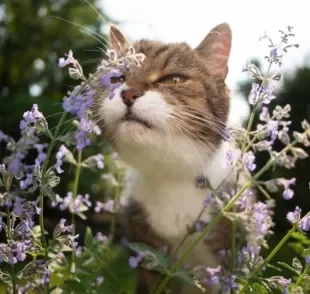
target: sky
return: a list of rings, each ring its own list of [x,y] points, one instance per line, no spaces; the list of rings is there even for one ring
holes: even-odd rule
[[[236,101],[235,107],[247,109],[247,105],[243,104],[235,92],[238,81],[249,78],[241,71],[246,61],[258,57],[262,58],[269,53],[266,39],[265,41],[257,41],[266,31],[276,44],[279,39],[278,29],[285,30],[288,25],[293,26],[296,36],[293,41],[299,44],[300,48],[290,50],[283,60],[282,70],[286,74],[290,74],[299,66],[305,63],[309,64],[310,58],[306,58],[307,53],[310,52],[310,19],[309,15],[310,7],[310,0],[297,0],[293,1],[283,0],[260,0],[256,1],[244,0],[166,0],[99,0],[105,12],[113,19],[120,22],[119,26],[129,39],[134,40],[145,38],[160,40],[167,42],[184,41],[195,48],[213,27],[222,22],[227,22],[231,27],[233,35],[232,48],[229,63],[229,73],[226,81],[228,86],[233,90],[233,95]]]

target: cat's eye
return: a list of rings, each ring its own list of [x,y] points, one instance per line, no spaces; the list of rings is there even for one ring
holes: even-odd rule
[[[187,77],[182,75],[176,74],[171,74],[163,77],[158,80],[157,83],[164,84],[174,85],[183,83],[187,81],[188,79]]]
[[[122,83],[125,81],[125,77],[126,76],[122,75],[118,77],[114,76],[113,78],[113,75],[110,79],[111,84]]]

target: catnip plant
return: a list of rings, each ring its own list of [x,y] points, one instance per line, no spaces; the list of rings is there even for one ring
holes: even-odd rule
[[[286,31],[280,31],[280,41],[275,44],[266,33],[261,39],[270,43],[267,58],[268,68],[265,74],[261,73],[257,66],[249,61],[242,70],[261,83],[253,83],[248,99],[252,112],[246,129],[233,127],[227,128],[226,143],[230,147],[225,159],[228,175],[220,185],[212,189],[207,186],[203,177],[197,179],[193,185],[206,190],[206,197],[200,213],[171,257],[167,257],[165,247],[160,251],[145,244],[122,241],[123,247],[115,245],[116,218],[122,207],[121,191],[125,181],[123,169],[115,152],[108,155],[96,154],[87,157],[85,150],[90,147],[94,137],[102,134],[92,113],[96,92],[104,87],[110,90],[109,99],[113,99],[115,90],[121,83],[110,83],[112,77],[119,77],[133,66],[140,66],[145,56],[129,47],[124,57],[119,57],[114,50],[107,50],[107,58],[100,63],[95,73],[85,76],[82,67],[71,51],[59,60],[59,69],[68,67],[70,77],[81,82],[65,96],[62,105],[64,110],[55,129],[50,129],[47,120],[36,105],[24,114],[20,124],[20,137],[17,141],[0,131],[0,143],[5,145],[8,155],[0,166],[0,230],[5,233],[6,238],[0,245],[0,277],[8,293],[133,293],[132,286],[119,283],[120,273],[109,266],[122,254],[128,245],[134,253],[123,267],[134,269],[140,267],[162,273],[153,290],[153,294],[168,293],[170,279],[178,279],[182,282],[194,285],[205,292],[204,286],[219,285],[223,293],[308,293],[310,286],[309,278],[310,264],[310,242],[306,234],[310,228],[310,212],[304,212],[298,207],[287,213],[287,220],[293,226],[277,245],[269,250],[265,259],[261,255],[262,248],[268,246],[268,237],[272,232],[272,217],[275,203],[270,194],[281,191],[283,198],[289,201],[294,195],[294,187],[298,182],[296,178],[278,178],[262,181],[262,175],[271,168],[282,167],[289,169],[294,168],[297,160],[306,159],[308,155],[304,148],[310,145],[310,127],[307,121],[303,120],[299,131],[290,129],[290,105],[274,107],[271,112],[266,105],[276,100],[274,84],[283,78],[281,73],[270,74],[273,67],[280,67],[287,51],[299,45],[291,43],[293,28],[289,26]],[[218,251],[218,257],[225,261],[222,266],[214,268],[199,266],[190,269],[184,264],[184,260],[198,243],[212,233],[212,229],[225,217],[233,223],[232,249]],[[79,181],[84,168],[99,172],[112,189],[114,197],[104,202],[93,202],[91,194],[79,195]],[[84,244],[78,244],[77,217],[86,220],[86,211],[112,214],[109,236],[99,233],[95,234],[87,227]],[[291,265],[280,262],[272,267],[280,272],[278,276],[266,277],[263,273],[276,254],[291,238],[296,240],[289,245],[295,249],[297,257],[293,259]],[[71,219],[61,218],[52,233],[46,231],[44,213],[46,203],[55,209],[70,212]],[[73,188],[64,195],[57,195],[54,188],[61,182],[61,174],[74,172]],[[199,219],[210,204],[217,208],[217,214],[208,225]],[[270,155],[264,167],[258,169],[255,162],[256,155],[262,151]],[[232,174],[236,179],[234,189],[228,193],[221,192],[221,188]],[[260,191],[267,199],[262,202],[253,201],[254,191]],[[180,253],[185,243],[194,232],[200,232],[192,243]],[[60,131],[68,116],[73,128],[65,133]],[[289,278],[280,274],[283,268],[293,273]],[[249,235],[247,245],[240,241],[240,235]],[[273,147],[279,140],[285,146],[280,150]],[[254,125],[254,117],[258,112],[260,124]],[[29,163],[29,154],[35,154],[34,160]],[[245,185],[241,178],[246,178]]]

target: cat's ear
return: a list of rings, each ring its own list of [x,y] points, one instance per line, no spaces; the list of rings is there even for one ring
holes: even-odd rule
[[[208,68],[216,75],[221,78],[225,79],[227,75],[228,71],[228,60],[230,55],[232,35],[230,27],[227,23],[222,23],[212,29],[205,38],[195,50]]]
[[[129,42],[127,39],[117,26],[113,24],[110,24],[109,32],[109,36],[110,46],[119,54],[122,50],[123,49],[129,46]]]

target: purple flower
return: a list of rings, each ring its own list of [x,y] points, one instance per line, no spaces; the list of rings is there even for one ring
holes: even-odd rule
[[[95,211],[96,213],[100,213],[102,210],[113,213],[114,211],[114,200],[110,200],[112,199],[109,200],[105,203],[103,203],[99,201],[96,202]]]
[[[205,222],[201,220],[197,220],[194,225],[196,233],[197,232],[202,232],[207,225],[208,223]]]
[[[24,118],[20,123],[20,129],[23,130],[27,127],[31,125],[31,124],[35,124],[40,120],[44,119],[44,117],[42,113],[38,111],[38,107],[37,104],[34,104],[31,111],[28,111],[24,113],[23,118]]]
[[[109,240],[107,236],[102,234],[101,232],[97,232],[96,237],[96,239],[106,245],[106,243],[107,245]]]
[[[4,243],[0,243],[0,262],[1,264],[4,260],[4,254],[5,254],[4,250],[5,244]]]
[[[270,86],[264,91],[263,98],[263,103],[265,104],[269,104],[272,100],[276,98],[277,97],[273,95],[273,92],[275,88],[274,86]]]
[[[129,262],[129,266],[133,269],[138,267],[138,265],[141,260],[139,257],[130,256],[128,262]]]
[[[239,149],[229,148],[229,149],[226,153],[226,168],[228,168],[230,167],[240,158],[241,152]]]
[[[262,110],[259,117],[260,120],[266,122],[270,119],[270,113],[269,115],[268,107],[264,107],[266,106],[262,107]]]
[[[280,286],[282,289],[282,294],[287,294],[288,292],[288,287],[290,283],[291,285],[291,279],[286,279],[282,277],[279,277],[277,281]]]
[[[25,190],[27,188],[32,184],[33,180],[33,174],[31,173],[27,173],[26,178],[25,180],[21,180],[20,183],[20,188],[21,190]]]
[[[252,260],[252,261],[256,259],[256,256],[257,258],[260,252],[261,248],[260,246],[255,246],[249,243],[248,242],[247,247],[242,247],[242,252],[243,254],[248,256],[248,260]]]
[[[247,151],[249,152],[246,152],[243,156],[242,160],[245,165],[249,171],[251,171],[255,170],[256,166],[255,161],[255,156],[253,152],[251,151]]]
[[[303,231],[308,232],[310,229],[310,214],[309,214],[304,217],[302,219],[300,223],[300,227]]]
[[[63,198],[60,198],[57,194],[57,199],[56,197],[57,203],[53,203],[51,204],[55,207],[58,203],[59,205],[59,209],[63,211],[69,208],[70,212],[73,213],[78,213],[82,212],[87,211],[90,206],[91,208],[91,203],[89,200],[89,195],[87,194],[84,195],[86,196],[78,195],[74,198],[73,197],[73,193],[71,192],[67,192],[67,196]]]
[[[270,54],[269,55],[271,59],[281,59],[283,56],[283,50],[281,49],[277,46],[278,47],[274,47],[270,50]]]
[[[40,162],[40,164],[44,162],[46,158],[46,154],[43,150],[48,147],[48,144],[36,144],[33,146],[37,149],[38,155],[36,160],[37,160],[39,164]]]
[[[22,161],[25,157],[25,155],[24,154],[20,152],[15,152],[10,158],[10,160],[8,166],[8,170],[13,176],[17,176],[20,172],[22,169],[23,165]]]
[[[17,242],[15,245],[15,250],[14,250],[16,255],[16,259],[19,261],[24,261],[26,257],[26,252],[27,248],[26,244],[25,244],[21,242]]]
[[[254,105],[257,103],[260,93],[260,85],[256,83],[252,83],[252,88],[250,92],[249,99],[248,97],[249,103],[249,104]]]
[[[235,275],[230,275],[223,278],[221,284],[221,290],[223,293],[227,293],[230,289],[237,289],[238,287],[235,281],[236,277]]]
[[[56,163],[54,167],[55,167],[58,174],[62,173],[63,171],[61,168],[63,161],[67,161],[73,164],[76,164],[76,162],[71,152],[63,145],[61,145],[57,153],[56,154]]]
[[[309,256],[305,256],[305,262],[308,266],[310,263],[310,254]]]
[[[96,285],[98,286],[102,285],[104,281],[104,277],[102,276],[98,276],[96,279]]]
[[[211,203],[212,205],[213,200],[211,192],[208,191],[205,198],[203,203],[204,207],[208,207]]]
[[[86,119],[87,117],[87,112],[91,107],[93,103],[93,96],[95,92],[94,90],[88,90],[76,96],[72,95],[71,95],[64,100],[63,104],[63,108],[65,111],[75,115],[80,119]]]
[[[277,54],[278,50],[276,47],[273,47],[270,52],[270,58],[274,59],[278,57],[278,52]]]
[[[16,197],[15,200],[14,204],[13,213],[16,215],[14,216],[20,217],[23,213],[23,209],[22,204],[23,206],[24,199],[20,198],[21,197]]]
[[[213,268],[210,267],[206,268],[206,270],[207,276],[204,282],[206,285],[215,285],[219,284],[221,271],[221,266],[217,266],[219,267]]]
[[[89,134],[93,133],[100,136],[101,132],[98,126],[92,122],[88,120],[84,119],[82,119],[79,124],[78,130],[76,131],[75,136],[76,141],[77,145],[77,150],[81,151],[82,150],[87,146],[90,145],[90,141]]]
[[[118,70],[113,70],[103,75],[99,80],[99,84],[100,84],[104,87],[109,87],[110,89],[109,99],[111,99],[113,98],[115,94],[114,91],[123,83],[118,82],[114,83],[112,81],[113,78],[120,78],[123,74]]]
[[[69,53],[64,55],[68,58],[59,58],[58,67],[63,68],[68,65],[70,64],[74,64],[76,61],[73,56],[73,54],[72,50],[69,50]]]
[[[279,125],[278,121],[273,120],[269,120],[267,124],[267,132],[270,137],[271,135],[271,139],[273,142],[277,139],[279,131],[278,130]]]
[[[104,167],[104,156],[102,154],[99,154],[92,156],[85,160],[84,163],[86,166],[91,167],[97,167],[99,169],[103,169]]]
[[[104,161],[103,163],[104,156],[101,154],[97,154],[99,155],[95,155],[94,158],[96,162],[98,170],[99,169],[103,169],[104,167]]]
[[[136,269],[141,261],[142,263],[143,258],[147,256],[148,254],[144,252],[138,252],[136,257],[133,256],[129,257],[128,263],[129,261],[129,266],[134,269],[135,267]]]
[[[47,269],[42,272],[42,276],[40,280],[40,284],[42,284],[42,285],[46,284],[50,281],[51,271]]]
[[[270,215],[270,211],[268,210],[268,206],[264,203],[260,202],[256,202],[254,206],[254,211],[253,216],[255,220],[256,224],[257,236],[259,239],[264,237],[267,232],[268,232],[269,228],[269,226],[267,222]]]
[[[294,212],[289,212],[286,217],[289,221],[293,224],[297,223],[300,219],[301,210],[297,205]]]
[[[237,203],[240,207],[241,209],[245,209],[247,207],[249,198],[253,195],[253,193],[250,189],[246,189],[245,191],[237,202]]]
[[[0,218],[0,233],[2,231],[3,225],[3,220],[1,216]]]
[[[64,225],[66,221],[66,219],[62,218],[57,226],[61,233],[64,232],[66,232],[71,233],[72,231],[72,225],[68,226],[66,226]]]
[[[294,191],[290,188],[291,185],[295,185],[296,181],[296,178],[293,178],[289,180],[281,178],[276,180],[283,185],[284,189],[283,196],[283,198],[287,200],[291,199],[294,195]]]

